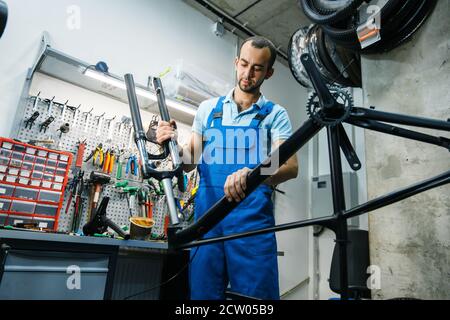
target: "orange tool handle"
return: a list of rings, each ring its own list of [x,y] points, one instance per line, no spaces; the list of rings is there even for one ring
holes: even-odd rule
[[[80,143],[78,146],[77,156],[76,160],[75,167],[80,168],[82,167],[83,159],[85,151],[86,145],[85,143]]]
[[[107,172],[108,174],[112,174],[114,166],[115,160],[115,156],[112,154],[111,153],[109,160],[109,164],[107,168]]]
[[[109,168],[110,162],[110,154],[111,153],[107,152],[103,165],[103,168],[102,168],[105,173],[107,173]]]

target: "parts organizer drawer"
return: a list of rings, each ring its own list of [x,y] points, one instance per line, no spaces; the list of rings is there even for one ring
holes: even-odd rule
[[[11,212],[24,213],[29,214],[33,214],[35,210],[36,204],[37,203],[31,202],[19,201],[13,200],[10,209]]]
[[[14,197],[17,198],[25,199],[29,200],[33,200],[37,199],[37,198],[39,191],[35,189],[31,189],[22,187],[17,187],[15,188]]]
[[[37,204],[34,213],[37,215],[49,216],[54,217],[56,216],[58,209],[58,207],[56,206],[47,205]]]
[[[64,192],[68,179],[68,175],[73,157],[72,153],[58,151],[30,145],[9,139],[0,137],[0,212],[6,216],[4,220],[9,224],[13,224],[14,219],[39,222],[47,228],[56,230],[60,211],[64,198]]]
[[[15,187],[11,185],[3,184],[0,183],[0,197],[3,196],[11,197],[13,194]]]
[[[12,200],[5,199],[1,199],[0,197],[0,211],[8,211],[10,207],[11,201]]]

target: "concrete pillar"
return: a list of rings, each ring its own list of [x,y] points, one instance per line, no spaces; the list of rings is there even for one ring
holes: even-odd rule
[[[426,192],[398,203],[373,212],[369,215],[370,249],[371,264],[381,267],[381,288],[372,291],[374,299],[388,299],[396,297],[411,297],[423,299],[450,299],[450,186],[446,185]],[[439,0],[435,11],[423,27],[417,32],[412,41],[386,54],[362,57],[362,66],[365,107],[376,106],[376,110],[447,120],[450,116],[450,0]],[[442,173],[450,169],[450,153],[443,148],[366,130],[366,146],[368,198],[373,198]],[[420,131],[450,138],[449,132],[419,129]]]

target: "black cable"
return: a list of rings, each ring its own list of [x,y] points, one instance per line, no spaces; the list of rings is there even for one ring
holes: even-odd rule
[[[361,68],[361,64],[360,53],[355,51],[350,50],[336,44],[336,54],[340,57],[342,64],[349,67],[345,69],[349,76],[349,78],[357,87],[361,87],[362,85]]]
[[[159,288],[167,284],[175,279],[191,264],[195,257],[198,251],[199,247],[197,247],[195,252],[191,258],[190,258],[188,263],[181,268],[179,272],[178,272],[173,276],[164,282],[161,283],[155,286],[138,293],[126,297],[122,300],[128,300],[135,297],[149,292]]]

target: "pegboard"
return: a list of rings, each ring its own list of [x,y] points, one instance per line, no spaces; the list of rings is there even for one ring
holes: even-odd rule
[[[26,142],[33,140],[55,140],[51,148],[68,151],[76,155],[78,142],[86,140],[86,151],[84,156],[85,160],[91,152],[102,142],[104,152],[108,149],[122,149],[126,151],[123,155],[122,180],[129,180],[129,186],[143,187],[145,184],[142,178],[125,174],[126,160],[132,154],[138,155],[133,138],[133,130],[131,122],[122,122],[121,118],[110,116],[108,114],[96,115],[94,110],[88,111],[65,107],[61,104],[55,102],[50,109],[48,100],[44,97],[35,104],[35,98],[30,96],[27,101],[17,139]],[[107,212],[107,216],[119,226],[129,226],[130,212],[127,199],[122,194],[119,189],[115,188],[118,165],[116,162],[111,177],[111,183],[103,188],[101,197],[110,196]],[[167,214],[167,205],[164,196],[150,196],[153,204],[153,218],[156,222],[151,232],[156,235],[164,235],[164,221]],[[59,220],[58,231],[65,232],[70,231],[74,210],[73,205],[68,203],[70,192],[67,187]],[[83,212],[80,224],[80,229],[88,221],[87,210],[90,187],[85,183],[85,191],[82,198],[83,204]],[[95,169],[91,161],[83,163],[84,179],[86,183],[91,173]],[[39,112],[39,116],[32,127],[25,127],[25,121],[31,117],[35,111]],[[175,188],[174,193],[177,198],[186,201],[190,198],[189,192],[182,193]],[[45,131],[39,126],[52,115],[55,119]],[[158,169],[163,170],[172,166],[171,161],[166,159],[160,162]],[[152,144],[147,144],[151,153],[161,153],[159,146]],[[68,133],[61,133],[58,129],[65,123],[69,124],[70,129]],[[136,198],[135,208],[131,208],[134,213],[138,214],[138,202]],[[192,206],[185,211],[186,215],[192,214]],[[188,222],[184,222],[181,227],[186,227]]]

